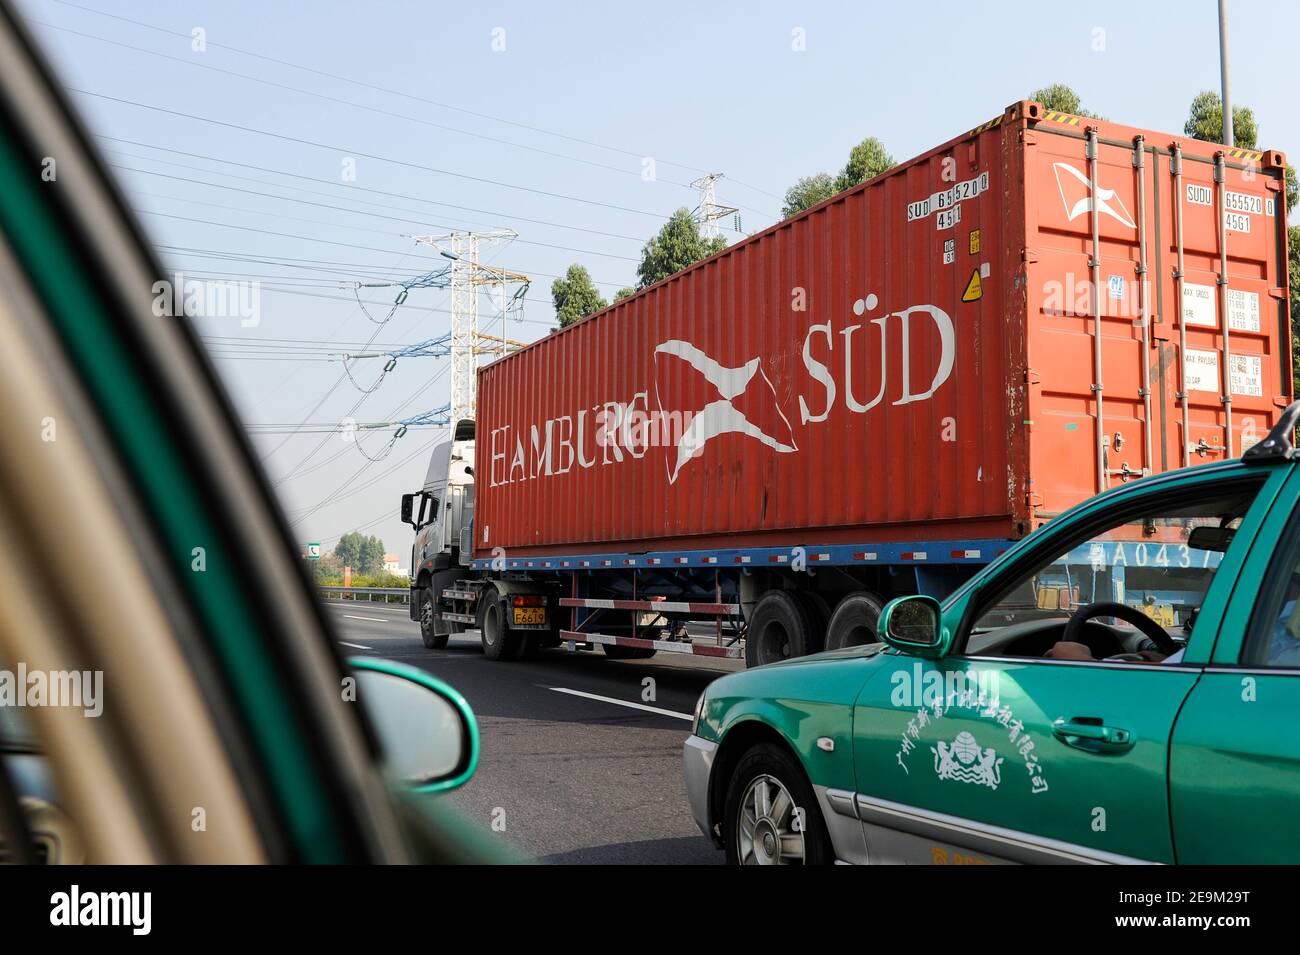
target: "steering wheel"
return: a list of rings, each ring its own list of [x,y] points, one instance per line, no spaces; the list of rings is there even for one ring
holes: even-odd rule
[[[1085,605],[1076,610],[1069,619],[1061,640],[1067,642],[1080,642],[1079,637],[1084,623],[1095,617],[1101,616],[1116,617],[1133,625],[1153,642],[1162,654],[1171,655],[1179,649],[1179,645],[1162,627],[1140,610],[1118,602],[1099,602]]]

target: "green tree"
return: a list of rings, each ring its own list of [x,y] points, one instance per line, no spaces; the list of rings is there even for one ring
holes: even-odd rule
[[[1207,142],[1221,143],[1223,135],[1223,113],[1221,97],[1217,92],[1206,90],[1196,95],[1191,103],[1184,131],[1186,135]],[[1234,145],[1241,148],[1258,149],[1258,128],[1252,109],[1247,106],[1234,106],[1232,110]]]
[[[631,287],[623,287],[616,292],[614,299],[616,303],[635,294],[636,290]]]
[[[607,307],[608,303],[598,292],[587,269],[576,263],[569,266],[564,277],[555,279],[551,288],[552,300],[558,322],[561,327],[569,325],[588,315]]]
[[[362,544],[359,559],[359,572],[368,575],[375,575],[383,572],[383,559],[386,551],[383,542],[375,536],[370,536],[365,538]]]
[[[318,583],[341,578],[342,570],[342,564],[335,554],[323,554],[320,559],[311,561],[314,578]]]
[[[1204,90],[1193,99],[1184,129],[1185,134],[1206,142],[1221,143],[1223,134],[1222,102],[1218,93]],[[1248,149],[1258,149],[1259,131],[1252,109],[1247,106],[1233,106],[1233,137],[1235,146]],[[1287,213],[1293,212],[1300,197],[1300,189],[1295,168],[1288,163],[1284,176]]]
[[[895,161],[878,138],[868,136],[852,148],[845,166],[837,175],[821,172],[801,178],[786,191],[782,211],[783,217],[788,218],[860,183],[879,175],[893,166]]]
[[[828,173],[822,172],[802,177],[786,191],[782,213],[783,218],[788,218],[831,197],[838,191],[835,177]]]
[[[364,536],[357,532],[349,532],[342,535],[337,542],[333,551],[333,555],[338,561],[341,566],[350,566],[355,570],[359,569],[362,546],[364,542]]]
[[[337,563],[339,567],[350,566],[355,574],[374,574],[383,570],[384,545],[377,537],[363,535],[358,532],[349,532],[341,536],[334,549],[332,557]]]
[[[700,234],[697,224],[687,209],[679,208],[658,233],[649,240],[643,248],[641,261],[638,267],[638,289],[643,289],[725,248],[726,240],[719,236],[708,242]]]
[[[867,137],[851,149],[847,163],[835,181],[835,191],[840,192],[853,187],[886,171],[896,164],[894,158],[889,154],[880,140],[874,137]]]
[[[1300,397],[1300,226],[1288,226],[1289,292],[1292,344],[1293,387],[1292,398]]]
[[[1040,102],[1047,109],[1087,118],[1103,118],[1096,114],[1086,110],[1082,107],[1080,95],[1072,88],[1064,84],[1056,83],[1037,90],[1029,94],[1029,99]]]

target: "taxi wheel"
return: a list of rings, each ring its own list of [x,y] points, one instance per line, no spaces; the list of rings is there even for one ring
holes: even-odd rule
[[[833,853],[817,801],[800,765],[785,749],[773,743],[760,743],[746,752],[737,765],[729,785],[724,808],[724,841],[727,863],[731,865],[823,865],[833,862]]]
[[[508,660],[517,659],[522,648],[519,631],[512,631],[507,625],[505,616],[507,609],[505,600],[492,593],[488,593],[480,598],[479,619],[481,639],[484,655],[490,660]]]
[[[450,634],[446,632],[440,633],[436,632],[433,619],[434,611],[432,596],[428,588],[422,588],[419,592],[419,622],[422,641],[424,646],[431,649],[442,649],[446,647]]]

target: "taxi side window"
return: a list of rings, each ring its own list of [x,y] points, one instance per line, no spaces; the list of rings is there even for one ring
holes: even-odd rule
[[[1197,614],[1235,531],[1258,491],[1258,486],[1232,494],[1193,502],[1156,501],[1110,526],[1097,528],[1085,539],[1072,541],[981,612],[973,627],[975,633],[1048,620],[1062,620],[1093,603],[1122,603],[1143,612],[1164,628],[1190,634]],[[1132,630],[1131,624],[1114,619],[1114,626]]]
[[[1280,540],[1278,550],[1253,612],[1242,664],[1249,666],[1300,670],[1300,558],[1300,510],[1292,518]]]

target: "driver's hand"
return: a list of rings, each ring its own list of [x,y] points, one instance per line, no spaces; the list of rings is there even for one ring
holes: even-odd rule
[[[1095,660],[1088,646],[1081,643],[1075,642],[1059,641],[1046,654],[1047,658],[1062,660]]]

